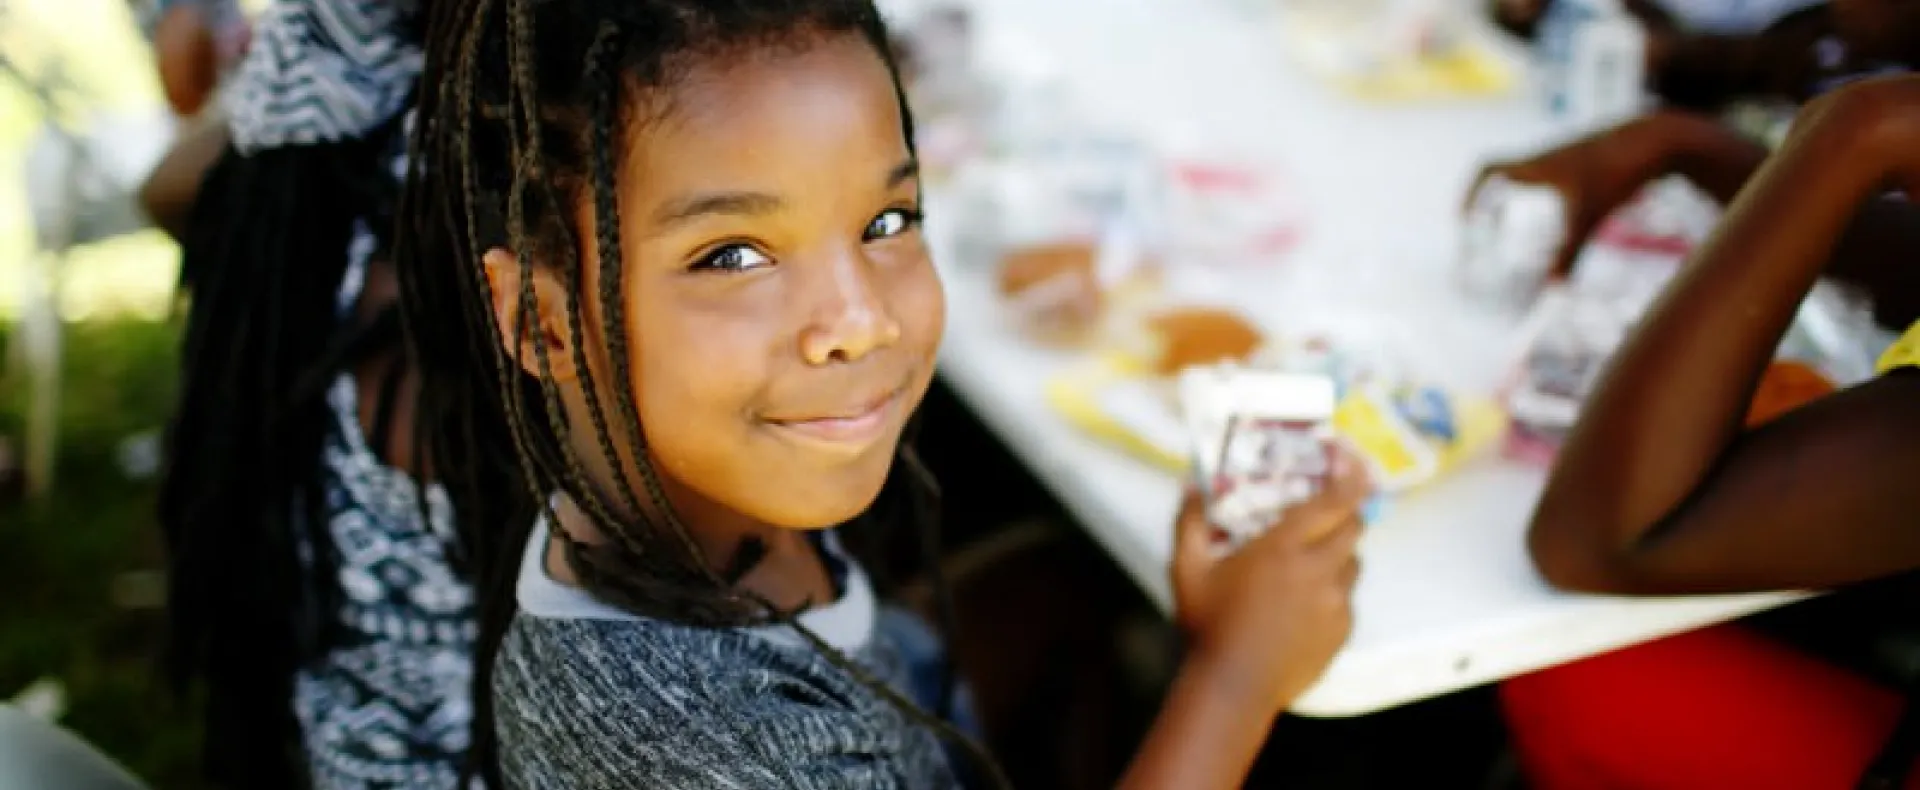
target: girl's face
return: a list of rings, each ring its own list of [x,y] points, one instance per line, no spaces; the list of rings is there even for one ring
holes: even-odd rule
[[[904,424],[930,384],[944,322],[944,296],[920,232],[917,167],[906,143],[892,77],[870,44],[852,34],[801,47],[709,60],[659,96],[648,121],[626,134],[615,186],[622,244],[625,327],[632,364],[629,380],[651,458],[677,511],[693,526],[740,521],[792,528],[829,528],[868,508],[887,476]],[[621,434],[609,388],[616,379],[600,336],[599,267],[589,253],[581,294],[593,373],[617,443]],[[603,482],[611,480],[575,374],[556,369],[570,416],[572,450]],[[566,359],[565,290],[544,266],[534,276],[545,341],[554,360]],[[512,256],[496,249],[486,261],[504,327],[515,312]],[[584,239],[594,239],[591,202],[578,209]]]

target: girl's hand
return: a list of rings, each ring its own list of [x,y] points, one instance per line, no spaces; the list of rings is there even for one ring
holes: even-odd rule
[[[1360,570],[1354,547],[1361,533],[1359,510],[1370,488],[1359,461],[1344,453],[1335,457],[1333,480],[1322,495],[1292,508],[1265,533],[1229,555],[1220,555],[1215,529],[1207,522],[1199,494],[1189,492],[1179,514],[1172,574],[1177,620],[1192,640],[1189,662],[1247,698],[1268,706],[1275,715],[1315,682],[1349,636],[1351,625],[1350,593]]]

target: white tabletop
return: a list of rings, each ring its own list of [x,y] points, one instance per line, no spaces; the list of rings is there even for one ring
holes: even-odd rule
[[[1284,166],[1309,207],[1308,236],[1285,270],[1236,273],[1219,295],[1271,324],[1340,325],[1382,335],[1414,358],[1420,372],[1455,386],[1489,388],[1509,357],[1513,319],[1488,316],[1458,301],[1445,276],[1454,254],[1456,207],[1470,177],[1489,155],[1529,150],[1561,134],[1524,92],[1497,100],[1390,106],[1354,103],[1300,73],[1277,49],[1281,36],[1253,4],[1214,0],[974,0],[988,61],[1045,60],[1086,106],[1149,137],[1257,157]],[[1363,541],[1364,574],[1355,595],[1357,625],[1349,645],[1296,711],[1317,717],[1365,714],[1751,613],[1790,599],[1771,595],[1669,601],[1604,599],[1556,594],[1541,581],[1526,558],[1522,534],[1545,477],[1541,470],[1489,457],[1394,505]],[[942,376],[1163,609],[1171,604],[1167,574],[1178,480],[1082,436],[1054,413],[1043,398],[1046,381],[1076,358],[1027,344],[1012,331],[993,296],[986,265],[949,256],[942,263],[951,302]],[[934,239],[941,239],[936,195]]]

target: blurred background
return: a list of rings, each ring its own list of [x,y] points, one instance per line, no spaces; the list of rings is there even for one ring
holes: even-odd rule
[[[0,290],[0,345],[10,350],[0,385],[0,697],[51,712],[159,787],[197,787],[197,720],[155,684],[156,647],[162,632],[159,536],[152,517],[157,432],[171,407],[177,338],[172,311],[178,250],[162,232],[121,220],[127,201],[171,137],[171,117],[163,101],[141,17],[150,10],[121,0],[6,0],[0,9]],[[24,467],[30,393],[26,318],[47,298],[57,299],[59,380],[57,496],[28,498]],[[36,227],[36,215],[76,214],[72,228]],[[69,204],[63,182],[86,196]],[[48,289],[46,274],[58,271],[58,289]]]
[[[1034,565],[1002,567],[1009,609],[1047,598],[1082,607],[1070,638],[996,621],[960,645],[991,654],[1000,639],[1078,641],[1048,668],[1061,697],[1013,701],[1023,730],[993,744],[1012,770],[1041,787],[1096,786],[1131,754],[1169,679],[1179,639],[1166,616],[1170,513],[1197,446],[1171,392],[1181,369],[1224,362],[1304,366],[1341,385],[1342,407],[1375,408],[1395,425],[1373,457],[1410,456],[1367,537],[1355,636],[1301,717],[1282,720],[1258,780],[1290,787],[1515,787],[1521,785],[1493,682],[1788,602],[1778,596],[1663,608],[1568,596],[1547,586],[1525,558],[1522,536],[1553,451],[1613,346],[1718,218],[1718,206],[1674,174],[1649,172],[1583,218],[1532,157],[1665,106],[1685,106],[1696,63],[1720,61],[1723,42],[1815,17],[1809,3],[1469,0],[892,0],[931,206],[928,234],[949,291],[949,330],[921,444],[944,485],[951,545],[982,545],[1040,523],[1061,543]],[[220,118],[177,114],[155,73],[154,0],[0,0],[0,439],[0,700],[73,730],[155,788],[200,788],[198,712],[158,683],[165,583],[155,504],[161,431],[174,405],[180,328],[177,246],[137,210],[137,192],[183,129]],[[1689,106],[1744,145],[1773,145],[1803,96],[1888,64],[1821,63],[1816,72]],[[1784,351],[1842,385],[1865,377],[1890,336],[1859,330],[1860,305],[1831,294],[1810,304]],[[1779,44],[1805,56],[1813,40],[1787,28]]]

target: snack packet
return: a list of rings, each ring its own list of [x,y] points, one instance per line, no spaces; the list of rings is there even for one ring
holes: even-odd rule
[[[1334,383],[1324,376],[1290,374],[1225,365],[1189,368],[1179,378],[1180,399],[1194,448],[1193,471],[1205,499],[1208,520],[1228,535],[1231,546],[1238,546],[1259,535],[1293,505],[1311,498],[1325,487],[1332,469],[1334,432],[1332,422],[1335,403]]]
[[[1550,459],[1574,424],[1582,405],[1638,314],[1614,301],[1594,298],[1559,286],[1545,292],[1521,331],[1524,349],[1515,383],[1506,393],[1505,402],[1513,423],[1508,454],[1525,459],[1544,461]]]
[[[1439,446],[1457,440],[1458,434],[1450,402],[1442,392],[1429,388],[1407,387],[1391,390],[1377,385],[1351,391],[1336,407],[1333,421],[1340,436],[1348,442],[1366,463],[1377,486],[1384,492],[1398,492],[1431,480],[1440,468]]]
[[[1298,246],[1304,234],[1305,214],[1278,168],[1245,161],[1176,156],[1168,161],[1164,193],[1165,229],[1170,255],[1185,263],[1228,269],[1280,263]]]
[[[1155,265],[1141,245],[1121,228],[1095,242],[1072,241],[1042,244],[1015,249],[1002,259],[998,287],[1002,300],[1016,322],[1031,338],[1048,345],[1073,346],[1092,340],[1102,328],[1110,302],[1128,292],[1148,289],[1154,278]]]
[[[1643,25],[1617,0],[1557,0],[1549,5],[1540,23],[1536,47],[1548,110],[1582,128],[1596,129],[1610,127],[1639,113],[1644,105],[1645,63],[1649,37]]]
[[[1462,229],[1462,249],[1458,272],[1461,288],[1473,299],[1518,310],[1533,301],[1549,278],[1555,257],[1566,240],[1567,224],[1565,198],[1553,187],[1525,184],[1496,175],[1488,178],[1475,192]]]

